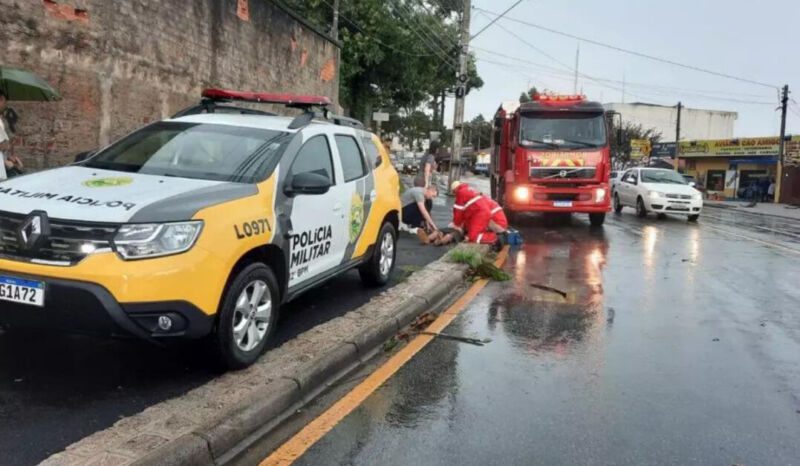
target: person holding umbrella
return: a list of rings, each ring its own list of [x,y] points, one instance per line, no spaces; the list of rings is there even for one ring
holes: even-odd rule
[[[21,160],[13,154],[11,142],[11,138],[13,134],[11,130],[11,126],[6,118],[7,104],[7,98],[4,92],[0,88],[0,158],[2,161],[2,166],[0,166],[0,180],[23,174],[24,166]]]
[[[13,153],[12,138],[16,121],[16,113],[6,106],[9,100],[20,101],[52,101],[61,99],[60,94],[46,82],[34,74],[24,70],[0,65],[0,160],[0,180],[23,174],[24,166],[21,160]],[[13,117],[13,121],[9,121],[9,117]]]

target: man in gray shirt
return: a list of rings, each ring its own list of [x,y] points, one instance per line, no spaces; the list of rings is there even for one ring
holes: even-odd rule
[[[402,212],[402,222],[411,228],[422,228],[423,230],[436,231],[437,228],[431,216],[430,212],[432,208],[433,200],[438,194],[438,189],[434,186],[430,186],[426,188],[419,187],[408,188],[401,196]]]

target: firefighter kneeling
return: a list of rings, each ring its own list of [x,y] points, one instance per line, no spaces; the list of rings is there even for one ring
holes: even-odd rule
[[[508,222],[502,207],[493,200],[472,189],[469,185],[457,181],[452,184],[451,189],[455,196],[455,203],[453,209],[453,221],[450,225],[448,231],[435,232],[429,239],[435,244],[439,245],[462,241],[466,235],[467,241],[482,244],[488,244],[500,247],[507,243]]]

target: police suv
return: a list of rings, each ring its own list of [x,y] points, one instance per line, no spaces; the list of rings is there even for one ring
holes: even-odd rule
[[[74,165],[24,176],[0,183],[0,326],[10,331],[24,327],[61,329],[66,332],[133,336],[152,341],[208,337],[226,368],[245,368],[258,358],[274,331],[281,305],[320,283],[355,267],[368,285],[385,285],[394,267],[400,207],[398,176],[380,140],[353,120],[313,111],[331,103],[324,97],[267,94],[208,89],[201,104],[166,120],[148,125]],[[282,104],[307,110],[294,119],[230,105],[233,101]]]

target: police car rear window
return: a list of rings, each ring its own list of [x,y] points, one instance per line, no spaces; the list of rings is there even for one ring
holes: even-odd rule
[[[90,159],[84,164],[88,167],[144,174],[247,183],[255,182],[264,178],[273,162],[279,159],[290,139],[289,133],[277,131],[222,125],[170,122],[161,122],[146,127],[119,141]]]

